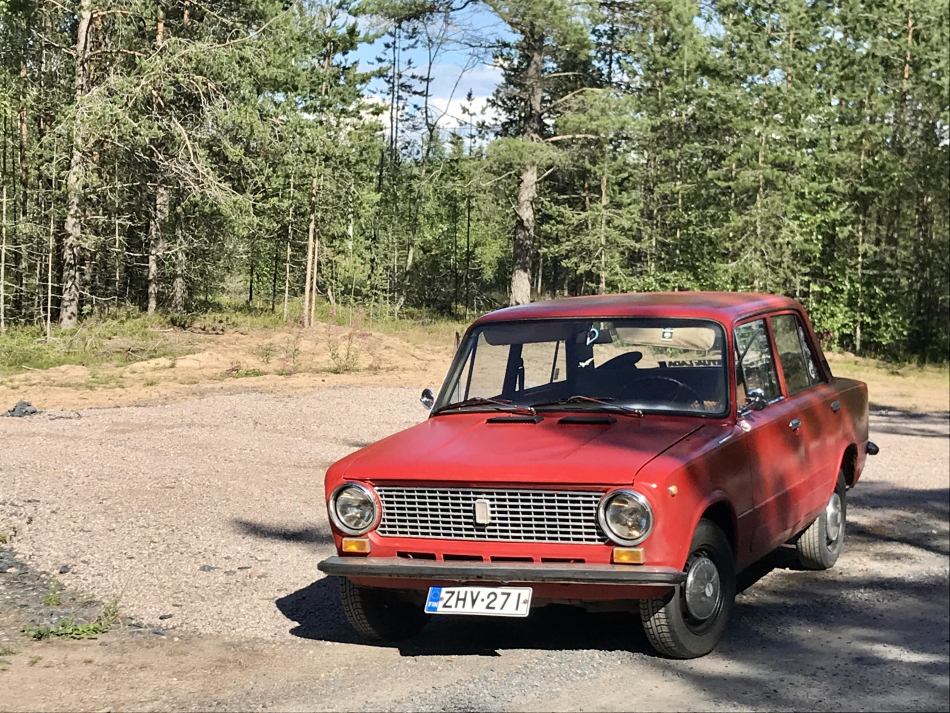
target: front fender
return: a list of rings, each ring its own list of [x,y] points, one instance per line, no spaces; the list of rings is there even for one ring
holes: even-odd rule
[[[685,564],[697,525],[707,509],[723,502],[728,509],[731,541],[737,556],[737,567],[744,566],[750,532],[747,521],[754,509],[747,455],[741,443],[741,430],[731,425],[705,428],[691,435],[653,461],[636,475],[634,488],[650,496],[655,508],[654,531],[643,545],[647,562],[682,568]]]
[[[654,530],[643,546],[647,563],[671,567],[682,570],[689,555],[694,533],[705,512],[711,507],[719,503],[725,503],[732,519],[732,532],[736,532],[737,525],[735,511],[725,492],[718,488],[704,494],[675,483],[664,487],[650,487],[651,500],[654,507]],[[684,482],[684,478],[673,476],[670,480]],[[671,494],[670,486],[676,486],[676,495]]]

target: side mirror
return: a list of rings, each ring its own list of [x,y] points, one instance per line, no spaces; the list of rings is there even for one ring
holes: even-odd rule
[[[425,388],[422,392],[420,399],[420,401],[427,409],[431,410],[434,405],[435,398],[430,388]]]
[[[769,404],[765,394],[764,390],[760,388],[752,388],[747,393],[747,401],[745,405],[740,408],[740,415],[746,413],[753,411],[759,411],[763,409]]]

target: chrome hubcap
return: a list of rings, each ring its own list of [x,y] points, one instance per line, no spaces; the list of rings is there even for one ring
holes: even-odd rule
[[[842,505],[840,496],[836,491],[832,495],[826,507],[825,513],[826,519],[826,531],[829,545],[838,539],[841,530],[842,522]]]
[[[685,600],[687,609],[692,616],[699,620],[708,619],[715,611],[719,600],[720,592],[720,579],[718,570],[713,562],[704,556],[700,556],[692,562],[687,573],[685,588]]]

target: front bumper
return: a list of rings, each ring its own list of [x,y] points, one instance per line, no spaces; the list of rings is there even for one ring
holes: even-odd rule
[[[408,560],[393,558],[362,558],[333,556],[319,563],[318,569],[329,575],[362,578],[421,580],[456,582],[528,583],[577,584],[639,586],[676,586],[685,582],[686,573],[672,568],[640,565],[584,564],[453,562]]]

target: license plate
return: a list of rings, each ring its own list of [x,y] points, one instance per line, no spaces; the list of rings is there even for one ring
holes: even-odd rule
[[[532,588],[482,587],[430,587],[425,607],[426,612],[432,614],[459,614],[493,616],[526,617],[529,612],[532,592]]]

